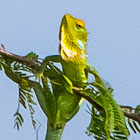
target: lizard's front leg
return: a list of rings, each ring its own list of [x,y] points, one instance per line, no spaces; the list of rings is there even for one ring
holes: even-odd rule
[[[95,78],[95,82],[99,84],[104,85],[103,82],[103,81],[100,76],[98,72],[96,70],[91,64],[87,64],[87,65],[86,69],[87,73],[91,73]]]
[[[94,85],[98,84],[108,91],[110,93],[114,92],[113,91],[113,89],[109,83],[101,78],[99,74],[96,70],[91,64],[87,64],[87,68],[86,69],[87,73],[89,73],[93,74],[94,78],[95,76],[95,81]]]
[[[36,72],[37,73],[35,74],[40,76],[42,73],[43,75],[43,73],[47,66],[50,62],[61,63],[62,63],[63,60],[62,59],[60,55],[50,55],[52,56],[47,56],[43,61],[41,64],[41,66],[37,68]]]

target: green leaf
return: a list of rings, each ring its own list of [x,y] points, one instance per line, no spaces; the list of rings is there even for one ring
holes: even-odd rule
[[[0,71],[2,71],[2,65],[0,61]]]
[[[37,104],[33,101],[32,96],[31,94],[26,94],[27,96],[27,101],[32,104],[36,105]]]
[[[49,64],[50,70],[55,72],[55,75],[57,75],[55,79],[57,79],[57,82],[65,88],[69,93],[73,93],[72,86],[73,88],[73,85],[70,79],[61,72],[55,65],[51,64]]]
[[[140,129],[137,125],[135,121],[132,121],[134,126],[136,130],[140,133]]]
[[[119,130],[120,130],[122,135],[125,137],[129,136],[128,135],[128,131],[126,127],[124,116],[120,107],[112,97],[112,94],[109,93],[107,89],[103,87],[104,86],[97,83],[93,83],[95,84],[90,85],[90,89],[93,86],[92,90],[86,89],[87,93],[86,94],[91,97],[90,98],[104,109],[102,112],[103,114],[104,112],[104,124],[101,124],[105,126],[104,127],[101,132],[104,132],[107,138],[107,140],[111,138],[111,134],[112,134],[116,126]],[[94,131],[94,134],[98,135],[100,134],[96,133],[98,131]],[[95,123],[92,128],[93,129],[94,129]],[[92,119],[91,124],[93,120],[94,122],[94,119]],[[94,89],[95,87],[96,89],[96,90]],[[90,132],[92,132],[91,129]],[[94,117],[94,114],[93,115]],[[97,123],[97,120],[96,121]]]
[[[18,131],[21,125],[22,127],[22,125],[24,121],[22,115],[18,112],[17,111],[14,115],[15,118],[14,123],[15,121],[14,128],[16,128]]]
[[[128,123],[130,127],[133,131],[135,134],[136,132],[136,131],[129,119],[128,118]]]
[[[29,87],[28,80],[22,79],[21,80],[21,86],[23,89],[27,89]]]
[[[136,108],[134,113],[140,113],[140,106],[139,104]]]
[[[38,55],[36,53],[32,52],[31,52],[29,53],[25,56],[25,57],[29,59],[30,60],[34,60],[35,62],[38,58]]]
[[[16,128],[19,132],[19,123],[17,121],[14,126],[14,128]]]
[[[22,104],[25,109],[26,109],[26,98],[25,94],[22,90],[20,86],[19,89],[19,101],[21,104],[21,106]]]
[[[128,139],[124,136],[118,135],[114,135],[115,139],[116,140],[118,137],[118,140],[124,140]]]

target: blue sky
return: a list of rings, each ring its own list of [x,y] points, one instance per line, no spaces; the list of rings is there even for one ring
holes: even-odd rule
[[[43,0],[0,0],[0,43],[3,43],[8,51],[21,55],[25,55],[32,51],[36,52],[39,56],[43,58],[48,55],[58,54],[58,35],[61,19],[65,13],[69,13],[76,17],[84,20],[89,33],[87,50],[88,56],[88,62],[94,66],[105,80],[109,81],[114,89],[114,97],[120,105],[130,105],[134,107],[140,103],[140,61],[140,8],[140,0],[131,1],[133,0],[108,0],[104,1],[86,0]],[[29,112],[21,108],[21,112],[24,114],[25,121],[23,126],[18,133],[13,127],[14,123],[13,113],[15,113],[17,106],[18,89],[17,85],[8,79],[3,72],[0,72],[0,92],[1,96],[0,101],[0,108],[1,112],[0,119],[0,124],[1,139],[6,140],[14,140],[18,139],[23,140],[35,140],[35,133],[32,127]],[[90,116],[85,111],[86,107],[86,103],[84,103],[80,111],[67,125],[62,136],[62,140],[91,140],[94,138],[86,136],[85,132],[90,120]],[[39,131],[39,140],[43,140],[45,136],[46,123],[46,119],[39,106],[35,106],[36,111],[35,118],[41,122],[41,127]],[[140,135],[132,133],[130,140],[134,139],[139,140]]]

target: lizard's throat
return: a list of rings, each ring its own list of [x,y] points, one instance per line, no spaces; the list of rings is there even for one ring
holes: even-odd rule
[[[63,57],[63,55],[65,55],[65,57],[72,58],[75,57],[77,54],[75,51],[72,51],[66,47],[66,46],[62,40],[60,41],[60,46],[61,48],[60,48],[60,54]],[[64,54],[63,54],[64,53]]]
[[[59,45],[60,49],[59,47],[59,52],[61,56],[64,60],[71,60],[75,58],[76,59],[77,58],[81,59],[85,59],[86,57],[86,55],[82,52],[79,53],[73,50],[70,50],[65,44],[62,40],[60,40]]]

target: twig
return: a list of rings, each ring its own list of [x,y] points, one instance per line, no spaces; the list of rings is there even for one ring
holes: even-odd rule
[[[33,69],[38,67],[38,65],[35,61],[31,60],[30,60],[27,58],[26,57],[17,55],[9,52],[5,50],[5,48],[3,44],[1,44],[0,51],[0,56],[8,58],[10,58],[15,61],[19,62],[28,66],[32,68]]]
[[[120,107],[124,109],[135,110],[140,111],[140,109],[134,108],[130,106],[128,106],[120,105]]]
[[[124,116],[133,120],[139,123],[140,125],[140,114],[138,113],[129,113],[122,111],[124,112]]]

